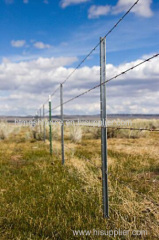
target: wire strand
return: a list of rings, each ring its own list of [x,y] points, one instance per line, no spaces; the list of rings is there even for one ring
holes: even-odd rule
[[[51,95],[52,98],[60,87],[60,84]]]
[[[99,127],[101,126],[86,125],[74,125],[77,126],[91,127],[95,127],[99,128],[103,127],[101,128],[111,129],[120,130],[121,129],[126,130],[130,130],[143,131],[158,132],[159,132],[159,129],[145,128],[136,128],[130,127],[132,128],[124,127],[126,128],[122,127],[110,127],[112,126],[108,127],[107,126],[103,126]]]
[[[63,84],[73,75],[76,70],[80,68],[80,67],[90,56],[97,48],[103,40],[103,39],[99,41],[96,45],[83,59],[76,67],[66,78],[61,84]],[[128,10],[117,22],[105,35],[104,38],[107,38],[112,32],[120,23],[131,11],[135,6],[136,5],[137,5],[140,0],[137,0]],[[54,95],[57,91],[60,88],[58,87],[51,95],[51,96],[55,96]]]
[[[72,98],[64,102],[63,101],[63,105],[64,105],[84,95],[97,88],[117,78],[122,75],[123,75],[132,70],[145,63],[146,62],[147,62],[159,56],[159,53],[156,54],[149,58],[141,62],[130,68],[129,68],[126,70],[107,80],[102,83],[99,84],[94,86],[94,87],[91,88]],[[61,104],[53,108],[51,109],[54,110],[60,107],[61,105]]]

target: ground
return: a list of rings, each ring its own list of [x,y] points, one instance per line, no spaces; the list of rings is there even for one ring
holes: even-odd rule
[[[108,139],[108,157],[109,179],[109,219],[103,219],[102,201],[101,154],[100,139],[92,138],[89,133],[85,133],[81,142],[77,143],[70,141],[68,137],[65,138],[65,166],[61,165],[61,147],[59,139],[53,141],[53,157],[49,153],[49,143],[47,139],[45,143],[41,140],[26,140],[16,135],[10,139],[2,140],[0,146],[0,215],[0,240],[6,240],[10,239],[19,240],[36,240],[57,239],[61,240],[82,239],[148,239],[153,240],[159,238],[159,170],[159,148],[158,133],[152,132],[147,137],[134,139],[128,138],[112,138]],[[118,230],[122,231],[127,230],[126,234],[120,232],[120,236],[100,236],[108,231]],[[83,232],[75,232],[73,231],[83,230]],[[113,235],[111,231],[108,234]]]

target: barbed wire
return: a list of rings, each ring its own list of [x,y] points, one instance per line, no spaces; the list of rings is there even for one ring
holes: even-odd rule
[[[140,131],[144,131],[155,132],[159,132],[159,129],[151,128],[145,128],[141,127],[141,128],[130,127],[126,127],[110,126],[104,126],[100,125],[102,126],[93,125],[89,125],[85,124],[87,125],[81,124],[74,124],[74,126],[79,127],[77,126],[81,127],[85,127],[100,128],[112,129],[117,130],[127,130]],[[43,117],[44,116],[40,117],[43,118]]]
[[[91,88],[72,98],[64,102],[63,101],[63,105],[64,105],[84,95],[97,88],[119,77],[120,76],[121,76],[134,69],[138,67],[146,62],[147,62],[159,56],[159,53],[156,54],[151,57],[150,57],[143,61],[130,68],[129,68],[126,70],[107,80],[102,83],[99,84],[94,86],[94,87]],[[61,105],[61,104],[51,109],[52,110],[54,110],[60,107]]]
[[[88,127],[93,127],[102,128],[100,127],[104,128],[109,129],[121,130],[119,129],[128,130],[132,130],[143,131],[158,132],[159,132],[159,129],[149,128],[138,128],[130,127],[132,128],[124,127],[113,127],[109,126],[111,127],[104,126],[100,126],[86,125],[74,125],[76,126],[80,126],[83,127],[81,126]]]
[[[140,0],[137,0],[128,10],[116,23],[105,35],[102,40],[99,41],[95,46],[83,59],[76,67],[66,78],[63,82],[60,83],[63,84],[73,75],[75,71],[79,69],[80,67],[90,56],[99,46],[100,44],[103,40],[103,39],[108,37],[108,35],[110,35],[115,28],[119,25],[122,20],[124,20],[124,19],[131,11],[135,6],[136,5],[137,5]],[[60,85],[55,89],[55,90],[52,94],[51,92],[51,96],[55,96],[54,95],[57,91],[59,89]]]
[[[52,98],[60,87],[60,83],[59,85],[51,95]]]

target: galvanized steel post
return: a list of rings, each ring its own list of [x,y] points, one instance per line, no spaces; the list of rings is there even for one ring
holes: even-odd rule
[[[41,107],[39,111],[40,111],[40,140],[41,138],[42,130],[41,121]]]
[[[49,134],[50,148],[50,155],[52,155],[52,120],[51,105],[51,95],[49,95]]]
[[[46,139],[46,135],[45,122],[45,104],[43,104],[43,139],[44,143]]]
[[[100,82],[101,84],[100,88],[100,92],[101,120],[101,145],[102,169],[102,183],[103,203],[103,212],[104,218],[108,218],[109,217],[108,200],[108,176],[107,157],[107,133],[106,122],[107,118],[106,113],[106,83],[104,83],[106,80],[106,38],[100,38]]]
[[[60,84],[60,98],[61,112],[61,144],[62,158],[62,163],[64,166],[65,161],[64,152],[64,125],[63,110],[63,86],[64,85]]]

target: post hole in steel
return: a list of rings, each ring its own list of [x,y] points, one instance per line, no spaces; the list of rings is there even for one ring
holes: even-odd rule
[[[45,123],[45,104],[43,104],[43,140],[45,143],[46,137],[46,129],[45,126],[46,128]]]
[[[62,163],[64,166],[65,161],[64,152],[64,125],[63,110],[63,86],[64,85],[60,84],[60,98],[61,112],[61,144],[62,158]]]
[[[52,155],[52,150],[53,152],[52,147],[52,119],[51,104],[51,95],[49,95],[49,134],[50,148],[50,155]]]
[[[104,218],[108,218],[109,217],[108,200],[108,176],[107,157],[107,137],[106,118],[106,83],[104,83],[106,80],[106,38],[100,38],[100,84],[101,82],[100,91],[100,101],[101,113],[100,111],[101,119],[101,149],[102,169],[102,184],[103,204],[103,212]]]

